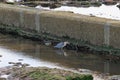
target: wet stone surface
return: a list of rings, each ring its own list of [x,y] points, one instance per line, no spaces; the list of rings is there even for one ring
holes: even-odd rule
[[[5,80],[35,80],[33,78],[29,76],[29,75],[33,75],[33,77],[36,75],[40,78],[35,79],[38,80],[44,80],[42,79],[47,80],[49,79],[47,78],[57,78],[57,80],[66,80],[66,76],[70,75],[71,76],[75,77],[76,76],[81,76],[81,74],[76,73],[69,71],[58,69],[54,68],[50,69],[52,68],[42,67],[27,67],[21,68],[23,67],[9,66],[11,67],[0,68],[1,77],[0,75],[1,78],[0,80],[3,80],[1,79]],[[48,76],[46,77],[39,77],[42,75],[43,76]],[[57,75],[53,77],[51,75]]]

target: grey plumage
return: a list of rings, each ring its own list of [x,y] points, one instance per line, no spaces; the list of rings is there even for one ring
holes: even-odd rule
[[[64,48],[68,43],[69,45],[69,42],[62,42],[58,43],[55,47],[54,45],[54,48],[59,48],[60,49]]]

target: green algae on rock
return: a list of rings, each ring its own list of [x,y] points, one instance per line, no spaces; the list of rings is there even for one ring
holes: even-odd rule
[[[41,68],[37,68],[33,67],[35,68],[29,67],[25,67],[27,68],[21,68],[16,71],[15,71],[13,75],[15,75],[15,77],[18,77],[23,80],[29,79],[30,80],[93,80],[93,76],[88,74],[87,75],[85,74],[74,73],[74,72],[63,70],[54,68],[50,69],[52,68],[44,68],[46,67]]]

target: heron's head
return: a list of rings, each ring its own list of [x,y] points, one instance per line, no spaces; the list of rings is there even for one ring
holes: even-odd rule
[[[70,44],[68,41],[66,41],[65,40],[64,45]]]

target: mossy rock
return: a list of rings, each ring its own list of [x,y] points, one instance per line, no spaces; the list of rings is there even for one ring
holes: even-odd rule
[[[31,80],[93,80],[93,76],[91,75],[85,75],[77,73],[76,73],[69,71],[59,69],[53,68],[55,69],[45,68],[24,68],[17,70],[15,73],[15,77],[18,77],[19,76],[21,80],[26,80],[26,78],[30,79]]]
[[[93,80],[93,77],[90,75],[80,75],[82,76],[72,77],[67,77],[66,80]]]
[[[103,4],[108,5],[114,5],[118,3],[114,1],[112,2],[103,2]]]
[[[49,7],[51,5],[48,3],[44,3],[40,5],[43,7]]]
[[[84,7],[90,7],[91,6],[90,2],[84,1],[86,2],[81,2],[81,6]]]
[[[97,7],[101,6],[103,4],[99,2],[92,2],[91,5]]]
[[[10,4],[14,5],[14,2],[7,2],[5,3]]]

